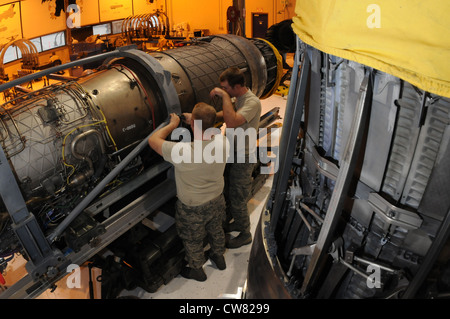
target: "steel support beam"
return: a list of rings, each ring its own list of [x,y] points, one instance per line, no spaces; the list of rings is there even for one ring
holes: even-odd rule
[[[280,159],[280,163],[278,171],[274,177],[275,193],[273,197],[273,206],[269,232],[274,233],[280,215],[283,202],[279,199],[285,198],[285,194],[287,190],[288,181],[296,144],[302,118],[307,85],[310,69],[310,61],[306,51],[303,55],[302,61],[299,66],[298,58],[299,48],[297,48],[297,56],[294,63],[291,86],[288,96],[285,115],[283,123],[282,136],[280,142],[280,154],[284,155]],[[298,68],[301,68],[300,78],[297,80]],[[297,45],[300,45],[298,40]]]
[[[0,195],[10,215],[13,222],[13,229],[26,253],[29,260],[26,266],[27,270],[34,279],[44,274],[51,277],[57,273],[57,265],[63,262],[64,258],[62,253],[58,250],[51,247],[40,227],[34,215],[29,212],[19,187],[2,147],[0,147]]]
[[[99,244],[93,247],[87,244],[81,248],[79,252],[70,254],[66,257],[72,263],[80,266],[90,258],[104,249],[116,239],[141,221],[150,214],[176,195],[175,181],[171,179],[167,179],[146,193],[102,223],[106,230],[104,234],[100,235],[96,240]],[[43,282],[41,281],[36,282],[29,274],[27,275],[0,295],[0,299],[29,299],[34,298],[53,286],[58,281],[64,278],[69,273],[63,271],[50,281]]]

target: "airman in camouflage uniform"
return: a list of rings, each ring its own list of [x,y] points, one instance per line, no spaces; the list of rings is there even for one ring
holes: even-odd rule
[[[206,103],[201,102],[196,104],[191,114],[184,112],[185,122],[189,123],[194,133],[194,142],[189,141],[173,142],[165,140],[173,130],[179,126],[180,118],[176,115],[171,113],[171,122],[151,135],[149,139],[149,145],[167,161],[174,165],[177,194],[176,212],[175,221],[178,233],[184,244],[188,266],[181,269],[181,275],[186,278],[202,281],[208,279],[202,267],[205,261],[203,242],[206,237],[209,241],[211,248],[209,257],[216,265],[218,269],[222,270],[226,268],[225,260],[223,255],[225,251],[225,236],[222,224],[225,216],[225,201],[223,196],[224,180],[223,174],[227,160],[229,143],[224,135],[211,130],[204,132],[209,128],[213,127],[216,119],[216,112],[214,108]],[[206,150],[214,149],[214,154],[219,156],[212,161],[205,158]],[[203,161],[198,161],[199,154]],[[183,154],[179,154],[181,149]]]
[[[233,218],[235,222],[229,223],[225,223],[225,229],[227,232],[238,231],[239,235],[229,240],[225,245],[229,248],[238,248],[244,245],[249,245],[252,241],[252,236],[250,230],[250,219],[247,204],[252,188],[252,174],[256,161],[256,140],[249,139],[245,143],[244,147],[239,148],[237,143],[234,143],[234,154],[230,154],[235,160],[227,165],[225,173],[227,181],[225,193],[227,204],[227,219]],[[243,72],[237,67],[230,67],[220,74],[219,80],[221,88],[217,87],[211,90],[210,95],[212,97],[218,96],[222,98],[222,111],[218,112],[218,117],[224,119],[227,129],[227,137],[229,128],[242,132],[250,131],[254,130],[255,136],[258,130],[262,107],[259,99],[245,84],[245,77]],[[234,104],[231,98],[235,98]]]
[[[233,218],[232,229],[228,226],[227,230],[232,231],[250,232],[250,221],[248,217],[248,212],[247,203],[251,196],[252,184],[252,179],[253,165],[246,163],[233,163],[233,170],[230,164],[227,165],[225,169],[225,186],[224,193],[226,200],[226,220],[228,224]],[[233,184],[229,185],[231,181]]]
[[[179,235],[183,242],[186,253],[187,261],[192,268],[197,269],[201,268],[205,262],[205,257],[203,249],[203,240],[207,235],[212,237],[210,241],[210,255],[215,256],[222,256],[225,252],[225,237],[223,227],[223,222],[225,218],[225,200],[223,194],[209,201],[202,205],[196,206],[190,206],[184,205],[181,201],[177,201],[176,206],[176,227]]]

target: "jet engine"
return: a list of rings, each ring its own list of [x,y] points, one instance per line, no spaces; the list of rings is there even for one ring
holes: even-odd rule
[[[450,172],[449,168],[450,144],[450,98],[425,91],[395,76],[353,61],[329,54],[304,43],[297,36],[297,49],[280,144],[280,154],[284,155],[274,179],[272,190],[257,228],[249,262],[246,298],[350,299],[371,298],[448,298],[450,289],[449,235],[450,231]]]
[[[166,51],[146,53],[133,47],[127,47],[55,67],[0,85],[1,91],[55,72],[95,61],[104,61],[99,69],[77,79],[51,85],[9,101],[0,107],[0,173],[2,177],[0,192],[2,199],[0,203],[0,255],[5,259],[18,251],[27,258],[28,276],[23,279],[18,289],[8,289],[6,297],[17,297],[38,280],[42,284],[26,294],[35,295],[64,273],[68,263],[80,264],[125,232],[175,195],[173,180],[168,177],[169,166],[147,147],[147,137],[168,118],[169,113],[190,112],[196,102],[204,101],[220,109],[222,101],[209,99],[209,91],[218,84],[219,73],[233,65],[244,71],[248,85],[261,99],[270,95],[277,89],[280,80],[281,60],[276,49],[265,40],[244,38],[232,35],[219,35],[194,40],[181,47]]]

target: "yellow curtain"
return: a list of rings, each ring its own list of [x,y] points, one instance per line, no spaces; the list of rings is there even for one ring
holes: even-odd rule
[[[302,41],[324,52],[363,64],[398,77],[426,91],[450,98],[450,0],[433,0],[427,1],[407,0],[297,0],[295,10],[296,14],[293,18],[293,29]]]

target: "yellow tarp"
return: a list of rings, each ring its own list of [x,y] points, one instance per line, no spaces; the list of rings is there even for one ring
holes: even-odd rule
[[[408,0],[296,0],[295,15],[292,28],[302,41],[324,52],[363,64],[398,77],[426,91],[450,98],[450,0],[432,0],[426,1]]]

